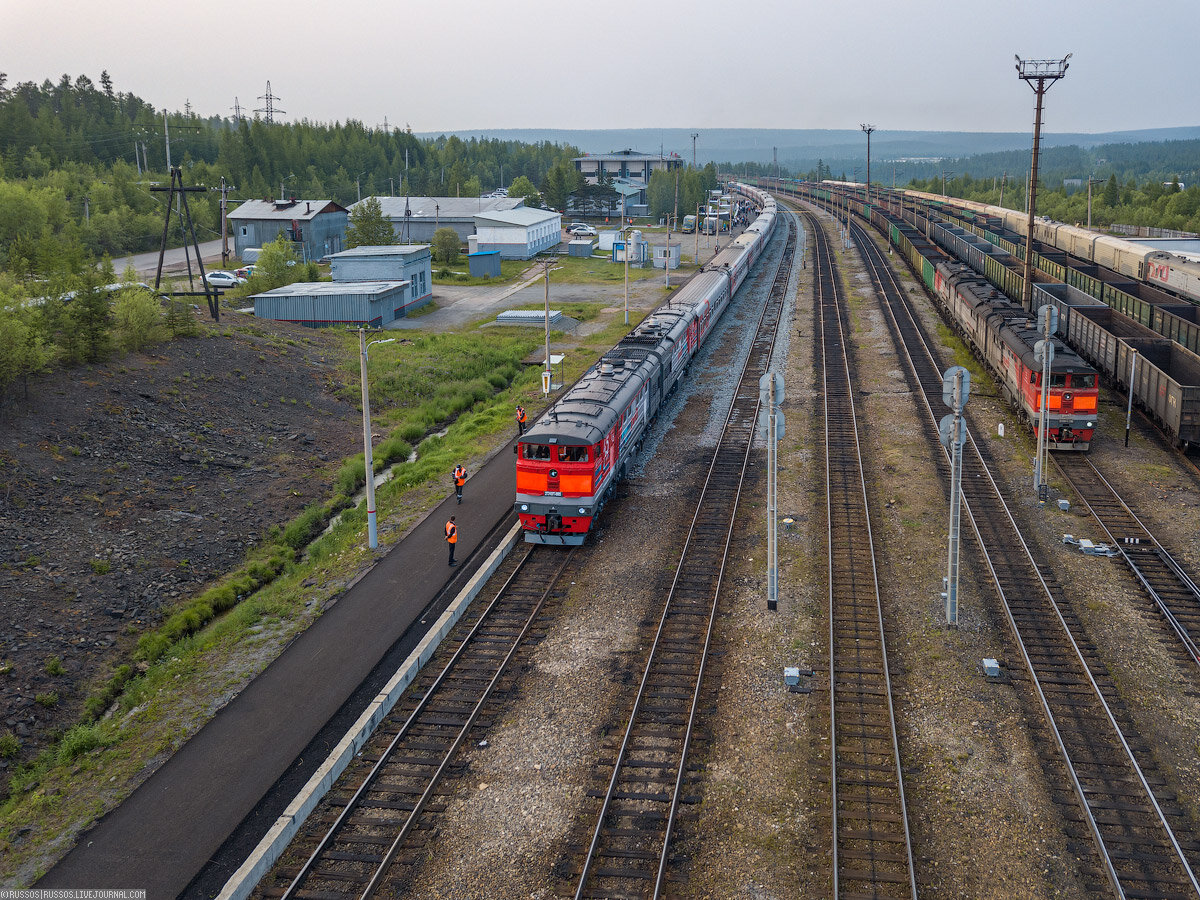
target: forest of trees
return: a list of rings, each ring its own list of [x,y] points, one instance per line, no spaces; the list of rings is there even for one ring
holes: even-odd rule
[[[24,277],[50,277],[64,269],[76,269],[85,259],[155,248],[162,234],[164,195],[150,192],[152,183],[168,181],[164,113],[136,96],[116,91],[106,72],[97,84],[86,76],[10,86],[0,72],[0,269]],[[219,236],[219,187],[224,177],[232,201],[288,195],[352,204],[361,196],[394,194],[469,196],[500,186],[501,172],[508,181],[520,176],[563,199],[564,174],[581,151],[569,146],[457,138],[418,139],[408,131],[373,129],[351,119],[343,123],[274,123],[173,113],[165,116],[172,164],[182,167],[186,184],[211,188],[207,194],[191,196],[192,213],[202,240]],[[172,222],[173,239],[179,240],[179,222]]]

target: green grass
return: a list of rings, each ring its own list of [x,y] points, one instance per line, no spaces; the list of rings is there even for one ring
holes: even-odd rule
[[[469,275],[467,255],[461,255],[454,264],[447,266],[441,263],[435,263],[432,267],[432,284],[443,284],[477,286],[505,284],[514,281],[532,265],[531,261],[519,260],[501,260],[501,274],[496,277],[473,277]],[[448,276],[441,274],[446,268],[451,272]]]
[[[625,264],[615,262],[609,257],[600,257],[594,256],[585,258],[577,257],[562,257],[554,263],[555,269],[550,273],[551,284],[608,284],[623,283],[625,278]],[[651,268],[641,268],[630,265],[629,270],[629,280],[633,282],[662,277],[661,271]]]

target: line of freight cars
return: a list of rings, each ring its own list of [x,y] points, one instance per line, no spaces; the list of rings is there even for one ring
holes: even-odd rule
[[[996,289],[986,278],[929,240],[924,233],[888,214],[878,205],[869,210],[860,200],[857,211],[861,217],[869,211],[874,226],[887,231],[890,241],[899,249],[938,300],[950,320],[995,377],[1005,398],[1038,433],[1042,398],[1042,367],[1034,352],[1040,337],[1035,316]],[[1046,438],[1051,449],[1087,451],[1094,434],[1098,408],[1098,372],[1057,337],[1046,393]]]
[[[1171,338],[1193,352],[1200,353],[1200,307],[1147,284],[1129,280],[1125,275],[1069,255],[1067,251],[1038,249],[1036,243],[1032,258],[1032,267],[1049,279],[1071,285],[1166,337]],[[931,203],[925,202],[935,219],[946,214],[957,215],[963,227],[1020,260],[1024,258],[1024,238],[1006,228],[1000,219],[987,217],[968,209],[957,207],[956,203]],[[915,192],[904,192],[911,199]]]
[[[1200,354],[1200,307],[1148,284],[1130,280],[1125,275],[1091,261],[1081,260],[1068,255],[1069,251],[1037,249],[1037,231],[1035,227],[1035,247],[1032,257],[1033,278],[1069,285],[1139,322],[1161,335],[1176,341],[1194,353]],[[916,215],[923,207],[926,218],[942,219],[957,217],[961,226],[1020,261],[1025,257],[1024,237],[1008,229],[1004,219],[981,212],[985,205],[908,190],[896,191],[873,187],[873,195],[893,209],[902,209],[906,219],[913,220],[910,210]],[[1023,280],[1021,266],[1009,266],[1009,274],[989,271],[988,276],[1010,296],[1018,296]],[[825,181],[823,187],[863,200],[865,191],[862,184]]]
[[[1200,356],[1175,341],[1067,283],[1035,283],[1032,291],[1034,309],[1048,302],[1059,309],[1058,333],[1122,392],[1130,391],[1131,378],[1133,399],[1177,445],[1185,449],[1200,442]],[[938,223],[905,205],[904,221],[977,271],[1011,297],[1020,297],[1023,283],[1019,261],[1001,248]],[[801,196],[848,204],[850,211],[870,221],[898,247],[931,290],[936,293],[936,265],[922,255],[889,217],[901,211],[893,207],[886,216],[878,204],[867,205],[861,197],[839,196],[833,186],[800,184],[795,187]]]
[[[1041,219],[1034,222],[1034,239],[1061,252],[1133,279],[1150,282],[1173,292],[1186,300],[1200,303],[1200,262],[1121,238],[1062,223]],[[978,215],[999,221],[1023,243],[1028,228],[1027,213],[975,201],[953,199],[953,205]],[[944,196],[907,190],[907,196],[940,203],[948,201]]]

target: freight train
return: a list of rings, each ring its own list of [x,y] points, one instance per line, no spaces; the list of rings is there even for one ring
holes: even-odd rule
[[[852,191],[858,185],[828,182],[817,185],[796,185],[799,194],[821,201],[846,204],[851,212],[868,219],[889,236],[942,305],[949,319],[1001,384],[1004,396],[1037,433],[1040,417],[1042,366],[1035,356],[1036,343],[1041,339],[1035,315],[997,289],[982,272],[954,259],[937,245],[953,245],[953,235],[922,219],[925,231],[887,215],[877,203],[869,206]],[[1053,337],[1054,352],[1047,389],[1047,443],[1052,449],[1085,451],[1090,448],[1098,413],[1098,372],[1057,336]],[[1035,285],[1035,295],[1058,307],[1043,288]]]
[[[1041,411],[1043,366],[1034,354],[1036,345],[1041,338],[1036,317],[1009,299],[964,263],[941,261],[934,265],[934,290],[960,332],[999,381],[1006,400],[1018,410],[1037,433]],[[1050,449],[1085,451],[1091,446],[1098,410],[1098,372],[1064,343],[1055,337],[1046,396],[1046,441]]]
[[[1034,239],[1072,256],[1124,275],[1165,289],[1192,302],[1200,303],[1200,262],[1118,237],[1038,217],[1034,223]],[[988,204],[921,192],[905,190],[905,196],[928,202],[945,204],[1001,220],[1006,228],[1025,239],[1029,216],[1025,213]]]
[[[775,200],[768,194],[748,186],[735,184],[731,189],[747,198],[761,210],[753,222],[664,305],[649,315],[561,396],[518,438],[515,505],[527,542],[558,545],[581,545],[599,512],[624,474],[657,412],[675,387],[773,234],[777,217]]]

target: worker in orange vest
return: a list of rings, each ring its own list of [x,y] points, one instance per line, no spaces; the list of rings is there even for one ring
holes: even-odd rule
[[[460,464],[455,466],[453,473],[454,486],[455,486],[458,504],[462,503],[463,489],[467,477],[465,468]]]
[[[455,547],[458,539],[457,530],[455,523],[455,517],[451,516],[449,521],[445,524],[445,539],[448,544],[449,550],[449,566],[456,566],[455,555]]]
[[[519,430],[519,435],[523,433],[527,417],[524,409],[519,403],[516,407],[516,419]]]

